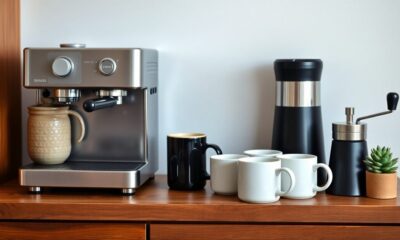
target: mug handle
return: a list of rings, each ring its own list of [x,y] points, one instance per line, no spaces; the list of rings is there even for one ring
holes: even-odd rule
[[[77,118],[80,124],[81,129],[80,134],[80,136],[77,141],[78,143],[82,142],[83,139],[85,135],[85,124],[83,119],[80,114],[72,110],[68,110],[67,112],[68,114],[73,116]]]
[[[209,147],[210,148],[214,149],[218,156],[219,155],[223,154],[222,151],[218,145],[214,144],[208,144],[206,143],[203,148],[205,149],[202,151],[206,151]]]
[[[327,189],[331,184],[333,179],[333,175],[331,170],[328,165],[322,163],[318,163],[318,164],[313,165],[313,171],[316,172],[317,172],[318,168],[321,168],[325,170],[328,176],[327,182],[322,186],[321,187],[317,185],[315,186],[314,186],[313,190],[319,192],[319,191],[323,191]]]
[[[218,156],[219,155],[223,154],[223,153],[220,147],[219,146],[215,144],[210,144],[206,143],[204,144],[199,144],[198,149],[204,153],[205,153],[208,148],[210,148],[214,149]],[[211,179],[210,178],[210,174],[206,171],[205,170],[204,177],[207,180]]]
[[[277,191],[276,194],[280,196],[284,195],[290,192],[294,189],[296,182],[295,176],[292,170],[288,168],[284,167],[282,168],[278,168],[276,171],[279,173],[276,175],[278,179],[282,173],[283,172],[287,173],[290,179],[290,187],[285,191],[278,190],[280,189],[280,186],[279,186]]]

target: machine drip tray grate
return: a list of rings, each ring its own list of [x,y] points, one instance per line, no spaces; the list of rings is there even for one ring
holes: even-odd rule
[[[136,171],[143,167],[147,163],[141,162],[84,162],[72,161],[68,161],[62,164],[50,165],[30,164],[23,167],[24,170],[34,170],[65,171],[72,170],[87,171]]]

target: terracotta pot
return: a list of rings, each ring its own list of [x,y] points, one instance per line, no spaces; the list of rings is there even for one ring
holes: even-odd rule
[[[366,172],[366,192],[367,196],[371,198],[382,199],[392,199],[397,197],[397,173],[388,173],[382,174],[374,173],[367,171]]]

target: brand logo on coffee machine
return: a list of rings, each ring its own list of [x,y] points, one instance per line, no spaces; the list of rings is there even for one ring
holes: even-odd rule
[[[33,79],[33,82],[36,83],[46,83],[49,81],[47,79],[43,78],[37,78]]]

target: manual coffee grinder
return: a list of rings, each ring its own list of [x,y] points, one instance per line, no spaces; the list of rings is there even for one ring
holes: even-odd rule
[[[353,122],[354,108],[348,106],[345,111],[346,115],[346,122],[336,123],[332,123],[332,134],[333,138],[329,165],[332,171],[334,177],[331,185],[326,192],[334,195],[353,196],[361,196],[365,195],[365,167],[362,161],[365,160],[368,155],[368,151],[366,139],[367,135],[367,124],[360,122],[363,120],[391,113],[396,109],[399,97],[398,93],[387,93],[387,103],[388,111],[374,114],[358,118],[355,123]]]

